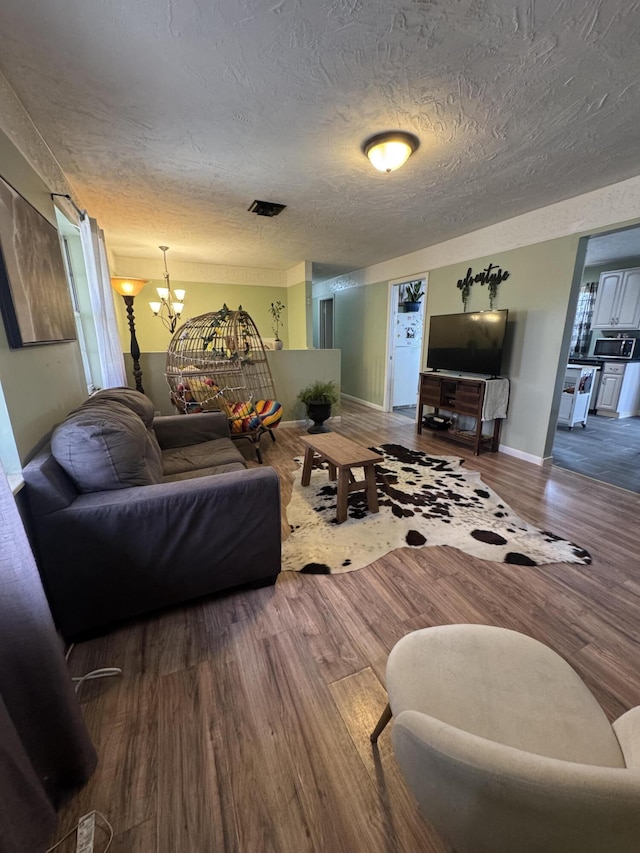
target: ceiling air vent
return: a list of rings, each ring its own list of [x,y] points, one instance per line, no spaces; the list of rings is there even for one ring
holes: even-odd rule
[[[254,200],[247,211],[256,213],[257,215],[270,217],[277,216],[287,206],[282,204],[266,201]]]

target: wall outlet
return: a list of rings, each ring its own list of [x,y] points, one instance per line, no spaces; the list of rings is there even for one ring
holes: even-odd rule
[[[80,818],[77,831],[76,848],[76,853],[93,853],[94,847],[95,823],[95,813],[92,812]]]
[[[156,411],[154,411],[154,417],[158,417],[161,416],[161,412],[158,410]]]

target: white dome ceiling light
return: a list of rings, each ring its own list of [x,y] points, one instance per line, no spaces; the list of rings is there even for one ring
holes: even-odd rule
[[[397,169],[404,164],[411,155],[416,151],[420,144],[418,138],[410,133],[399,131],[394,131],[377,134],[367,140],[363,145],[363,152],[369,159],[374,167],[380,171],[388,173]]]

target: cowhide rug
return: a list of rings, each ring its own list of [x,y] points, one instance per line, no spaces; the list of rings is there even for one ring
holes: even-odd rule
[[[592,558],[585,550],[551,532],[540,530],[517,516],[480,478],[479,473],[461,469],[462,459],[455,457],[436,457],[395,444],[384,444],[372,449],[384,455],[385,462],[375,466],[380,510],[377,514],[367,512],[365,493],[360,491],[349,494],[347,521],[339,525],[335,521],[337,486],[329,481],[326,469],[313,469],[309,487],[300,486],[302,458],[296,459],[301,468],[295,474],[292,498],[286,511],[292,533],[283,544],[283,570],[317,573],[340,573],[362,568],[397,548],[448,545],[479,558],[523,566],[562,562],[589,564]],[[356,476],[361,477],[361,469],[356,469]]]

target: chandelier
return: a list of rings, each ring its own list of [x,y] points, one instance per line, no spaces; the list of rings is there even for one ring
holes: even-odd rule
[[[170,247],[161,245],[159,248],[163,253],[164,263],[164,287],[155,288],[161,301],[153,301],[149,303],[154,316],[159,316],[167,329],[173,334],[184,308],[184,300],[186,291],[182,289],[172,290],[167,266],[166,253]]]

